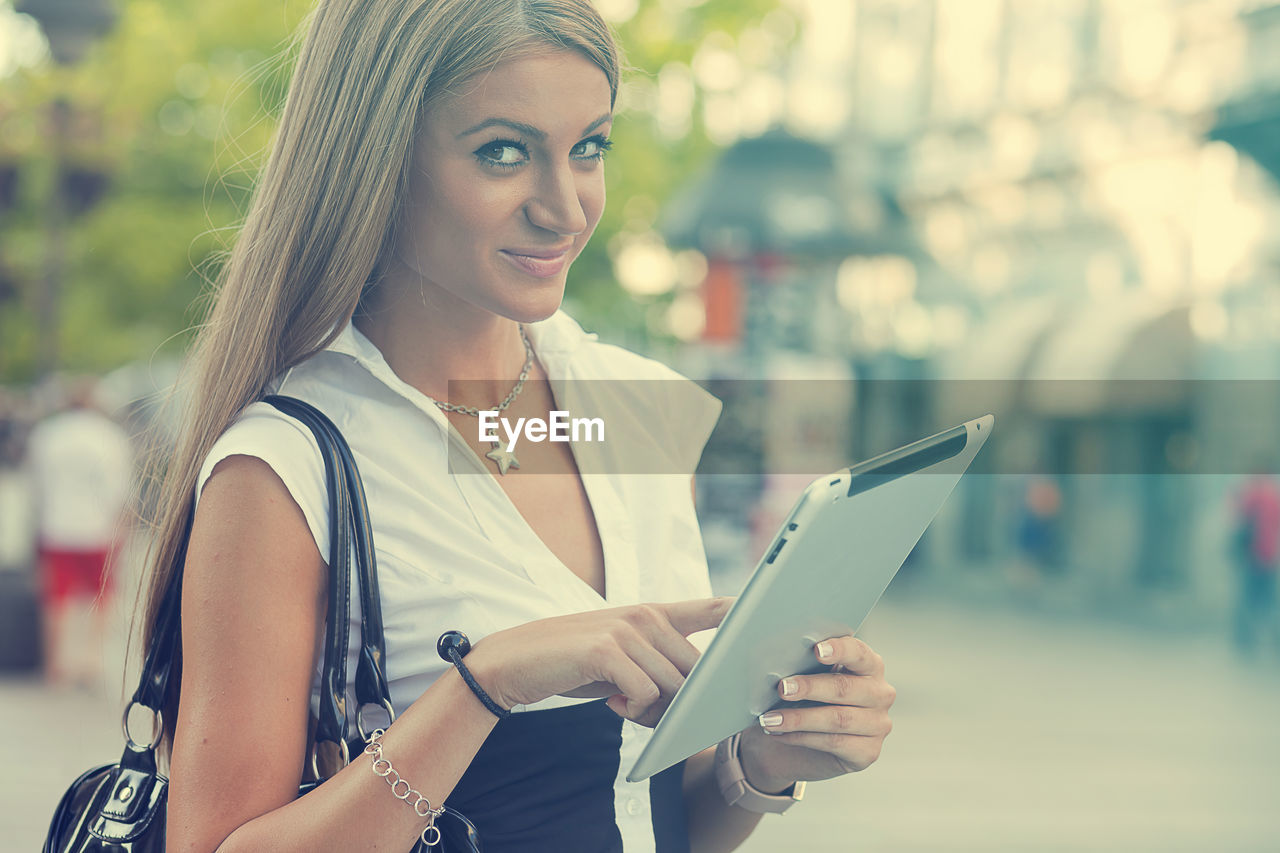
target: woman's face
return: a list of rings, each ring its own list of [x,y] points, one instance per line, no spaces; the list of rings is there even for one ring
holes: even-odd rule
[[[529,323],[552,315],[561,304],[568,267],[583,249],[600,219],[606,201],[602,157],[611,125],[610,88],[604,71],[581,55],[567,51],[506,61],[470,79],[428,109],[415,147],[411,180],[396,247],[397,258],[422,279],[424,298],[438,305],[449,296],[504,317]]]

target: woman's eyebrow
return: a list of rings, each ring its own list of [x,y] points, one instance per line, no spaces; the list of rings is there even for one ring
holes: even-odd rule
[[[458,139],[496,125],[505,126],[520,132],[541,142],[546,139],[546,132],[529,124],[499,117],[491,117],[468,129],[458,134]],[[611,119],[611,113],[605,113],[596,119],[584,129],[580,135],[585,135],[589,133],[600,125]]]

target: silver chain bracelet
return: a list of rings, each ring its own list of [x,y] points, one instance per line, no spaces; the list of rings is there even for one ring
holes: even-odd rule
[[[373,756],[372,770],[376,775],[385,779],[391,787],[393,795],[411,805],[418,817],[428,818],[428,824],[421,832],[421,840],[427,847],[433,847],[440,843],[442,836],[434,821],[445,812],[444,807],[433,808],[429,800],[402,778],[389,761],[383,756],[381,738],[385,733],[385,729],[375,729],[363,753]]]

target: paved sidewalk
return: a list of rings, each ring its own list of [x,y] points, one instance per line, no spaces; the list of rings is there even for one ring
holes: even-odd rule
[[[0,777],[0,850],[22,853],[40,850],[53,810],[66,787],[91,764],[104,764],[119,760],[123,747],[120,719],[123,706],[121,668],[124,657],[124,620],[117,618],[105,649],[84,649],[85,653],[102,655],[107,675],[90,688],[68,687],[50,691],[37,677],[0,679],[0,731],[7,732],[9,766]]]
[[[893,713],[895,724],[879,762],[860,774],[812,786],[809,798],[786,815],[767,817],[742,852],[813,851],[1255,851],[1280,849],[1280,666],[1275,659],[1247,667],[1234,660],[1224,639],[1215,636],[1161,635],[1120,626],[996,611],[980,614],[944,603],[891,599],[878,607],[861,634],[885,657],[888,676],[899,692]]]
[[[1280,848],[1280,665],[1273,660],[1246,667],[1233,659],[1224,641],[1216,636],[1160,635],[1134,628],[992,610],[986,613],[944,602],[891,598],[880,606],[862,633],[886,658],[890,680],[898,689],[894,729],[879,763],[863,773],[813,786],[807,799],[786,815],[767,817],[743,853],[866,851],[1250,851]],[[113,760],[120,753],[118,676],[111,694],[51,693],[32,682],[0,681],[0,723],[9,734],[11,768],[0,783],[0,849],[38,851],[53,806],[68,782],[92,762]],[[103,652],[119,666],[122,630]]]

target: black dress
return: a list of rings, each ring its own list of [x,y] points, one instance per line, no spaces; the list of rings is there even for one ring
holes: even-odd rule
[[[600,700],[552,709],[517,713],[497,724],[446,802],[476,825],[484,853],[626,853],[615,817],[614,782],[619,770],[622,720]],[[650,809],[657,853],[688,853],[689,847],[682,783],[684,762],[650,778]]]

